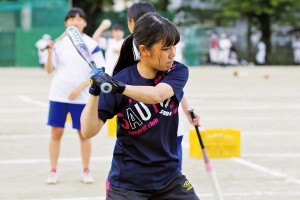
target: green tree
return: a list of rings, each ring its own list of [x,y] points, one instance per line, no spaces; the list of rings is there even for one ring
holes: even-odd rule
[[[236,0],[211,0],[218,4],[221,12],[217,12],[215,16],[217,20],[218,19],[229,19],[234,20],[242,18],[248,20],[248,31],[247,35],[248,51],[248,56],[250,55],[251,43],[250,44],[251,28],[253,26],[255,26],[261,31],[262,37],[261,39],[265,42],[267,49],[267,63],[269,63],[269,57],[272,48],[271,44],[272,24],[278,24],[293,25],[295,26],[300,24],[299,21],[300,1],[298,0],[248,0],[244,1]]]
[[[101,17],[103,14],[105,9],[112,9],[113,3],[114,3],[113,0],[84,0],[86,1],[78,0],[73,0],[73,7],[77,7],[81,8],[85,11],[87,19],[88,25],[85,30],[85,31],[88,35],[92,35],[98,25],[99,25],[99,21],[97,19],[101,18]]]
[[[113,6],[115,2],[115,0],[84,0],[86,1],[78,0],[72,0],[73,7],[79,7],[83,9],[85,11],[87,19],[88,25],[85,30],[85,31],[88,35],[92,35],[95,30],[99,25],[102,19],[107,18],[112,19],[114,23],[118,23],[124,25],[125,29],[125,33],[126,32],[127,22],[127,7],[126,9],[122,11],[116,12],[113,10]],[[172,16],[168,13],[167,8],[169,4],[169,0],[146,0],[142,2],[148,2],[153,4],[159,13],[160,13],[166,17],[170,17]],[[128,0],[124,0],[128,2],[130,1]]]

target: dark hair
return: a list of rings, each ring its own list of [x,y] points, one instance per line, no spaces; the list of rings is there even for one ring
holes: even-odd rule
[[[135,23],[138,19],[145,14],[149,12],[156,12],[156,10],[154,6],[150,3],[144,2],[137,2],[139,3],[134,3],[128,10],[128,11],[127,15],[128,19],[133,19]]]
[[[145,45],[147,49],[151,49],[154,44],[163,39],[163,46],[168,47],[174,45],[174,46],[178,43],[180,39],[180,35],[178,30],[176,26],[171,22],[157,13],[152,12],[144,15],[137,21],[134,30],[132,34],[125,39],[121,48],[119,59],[114,69],[113,74],[115,74],[124,69],[137,63],[134,59],[133,50],[133,42],[138,50],[139,45]]]
[[[119,24],[116,24],[112,26],[112,30],[119,30],[124,31],[124,30],[123,26]]]
[[[163,46],[165,47],[174,46],[179,42],[180,38],[180,34],[176,26],[171,22],[167,19],[157,13],[148,13],[142,16],[136,23],[133,33],[134,42],[137,48],[138,48],[139,45],[144,45],[149,49],[157,42],[160,40],[163,40]]]
[[[71,8],[67,13],[65,17],[65,21],[66,21],[70,18],[74,18],[77,14],[86,21],[86,16],[84,12],[81,8],[73,7],[75,8]]]

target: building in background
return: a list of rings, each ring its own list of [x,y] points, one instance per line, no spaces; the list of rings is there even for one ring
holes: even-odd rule
[[[64,30],[64,25],[63,23],[65,14],[70,6],[70,0],[50,0],[46,1],[32,0],[17,0],[13,2],[0,2],[0,66],[38,66],[38,53],[36,50],[35,43],[43,34],[48,33],[54,39],[60,35]]]

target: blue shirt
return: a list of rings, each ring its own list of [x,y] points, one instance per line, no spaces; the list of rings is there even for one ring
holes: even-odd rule
[[[180,102],[183,96],[183,90],[188,78],[188,68],[182,64],[175,61],[172,66],[167,72],[158,72],[156,79],[146,79],[140,76],[136,65],[126,68],[115,75],[114,78],[129,85],[150,86],[154,86],[161,82],[169,84],[174,89],[174,96],[158,104],[147,104],[137,101],[122,94],[101,93],[99,101],[98,115],[101,120],[105,121],[117,114],[117,138],[114,150],[112,163],[108,178],[111,185],[131,190],[149,190],[156,189],[164,185],[179,173],[178,166],[179,159],[177,151],[178,108]]]

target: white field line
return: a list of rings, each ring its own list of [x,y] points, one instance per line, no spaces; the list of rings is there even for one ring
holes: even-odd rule
[[[242,97],[242,98],[246,97],[249,98],[264,98],[262,99],[269,98],[279,98],[286,97],[284,98],[297,97],[295,98],[300,97],[300,93],[292,92],[287,92],[283,93],[278,92],[270,93],[266,92],[260,93],[259,92],[255,93],[256,92],[248,93],[237,92],[231,93],[228,92],[224,93],[215,93],[201,92],[203,93],[195,92],[189,92],[187,91],[186,93],[188,98],[192,98],[193,99],[197,98],[201,99],[206,98],[238,98]]]
[[[6,160],[0,160],[0,165],[16,165],[33,164],[38,164],[49,163],[49,158],[45,159],[24,159]],[[64,163],[77,162],[81,162],[81,158],[79,157],[76,157],[72,158],[59,158],[59,162]],[[100,156],[98,157],[91,157],[91,161],[111,161],[112,159],[112,157],[110,156]]]
[[[230,110],[238,110],[236,111],[243,110],[251,111],[260,110],[273,111],[282,110],[286,111],[287,110],[291,110],[293,111],[300,110],[300,105],[294,106],[287,106],[289,105],[283,106],[274,105],[270,106],[265,106],[263,105],[259,106],[254,104],[244,105],[229,105],[224,103],[223,105],[214,105],[211,101],[210,104],[202,104],[205,106],[200,106],[202,105],[198,104],[199,110],[197,107],[197,110],[202,111],[217,111],[222,110],[226,111]]]
[[[45,139],[43,138],[49,139],[50,137],[50,133],[48,134],[34,134],[18,135],[0,135],[0,140],[18,140],[31,139],[29,140],[34,139]],[[75,138],[77,139],[78,137],[75,133],[74,135],[68,134],[66,134],[62,137],[66,138],[64,137],[71,138]]]
[[[272,153],[269,153],[265,154],[242,154],[242,157],[245,158],[295,158],[300,157],[300,153],[276,153],[278,154]]]
[[[42,107],[48,108],[47,107],[49,106],[48,103],[42,102],[44,101],[33,100],[33,99],[26,96],[21,95],[19,96],[20,100],[21,100],[28,103]]]
[[[215,117],[203,116],[201,119],[201,120],[206,121],[243,121],[248,122],[265,121],[283,121],[300,122],[300,117],[292,116],[254,116],[244,116],[242,117],[238,115],[234,116],[219,116]]]
[[[265,173],[278,178],[282,178],[286,179],[287,182],[290,182],[295,183],[300,185],[300,180],[296,178],[295,178],[283,173],[277,172],[266,167],[258,165],[240,158],[230,158],[230,160],[240,164],[248,167],[257,171]]]
[[[230,158],[230,160],[235,162],[253,169],[257,171],[265,173],[271,175],[275,177],[282,178],[286,179],[287,182],[292,182],[298,184],[300,184],[300,180],[296,178],[289,176],[289,175],[274,171],[266,167],[261,166],[250,162],[240,158]],[[289,158],[293,158],[300,157],[300,154],[298,153],[295,153],[291,154],[248,154],[242,155],[242,157],[254,157],[273,158],[284,158],[282,157]],[[183,142],[182,144],[183,148],[189,149],[189,145],[188,144]]]
[[[296,182],[295,181],[299,184],[300,184],[300,180],[292,178],[287,175],[269,170],[268,168],[257,165],[241,159],[239,158],[231,158],[229,159],[240,164],[245,165],[258,171],[264,172],[272,175],[278,177],[289,178],[292,182]],[[33,164],[38,164],[49,163],[49,159],[47,158],[41,158],[39,159],[18,159],[4,160],[0,160],[0,165],[14,165]],[[79,157],[76,157],[72,158],[60,158],[60,162],[64,163],[77,162],[81,162],[81,158]],[[110,156],[100,156],[96,157],[91,157],[92,162],[93,161],[111,161],[112,157]],[[281,158],[284,156],[290,158],[300,157],[297,153],[296,155],[293,154],[289,155],[272,155],[272,158]],[[267,154],[260,155],[265,158],[269,156]]]
[[[222,193],[223,196],[230,197],[245,197],[245,196],[249,197],[249,196],[253,197],[272,196],[270,197],[275,196],[277,197],[280,196],[286,197],[287,196],[300,196],[300,192],[291,192],[285,193],[287,192],[280,192],[258,191],[254,191],[252,192],[240,192]],[[51,200],[105,200],[105,197],[66,197],[62,198],[55,198]],[[200,193],[202,194],[197,193],[197,194],[200,198],[203,197],[213,197],[213,194],[211,193]],[[37,200],[35,199],[30,199],[33,200]],[[42,200],[44,199],[40,199],[38,200]]]

